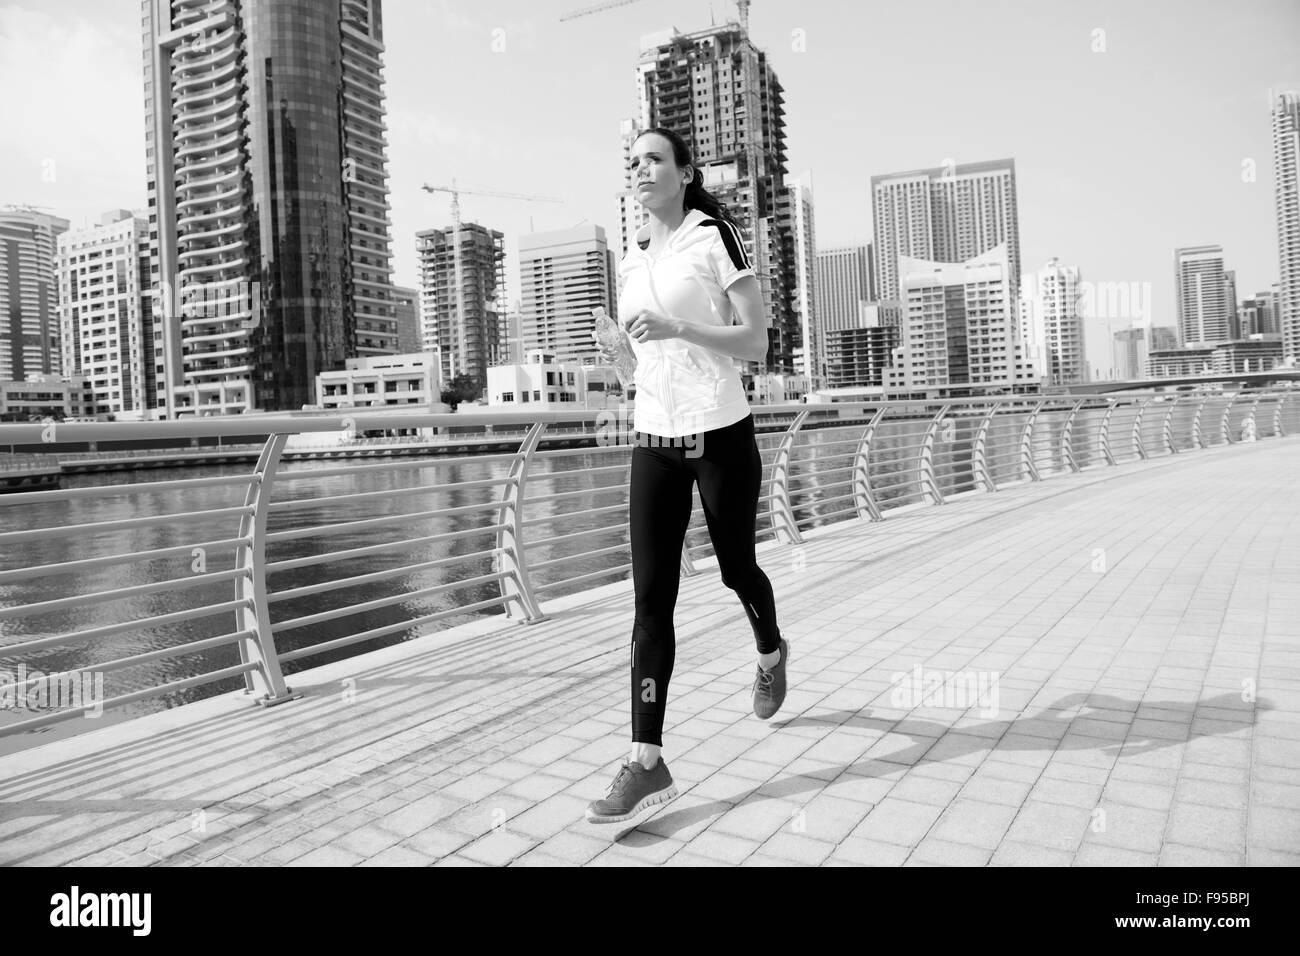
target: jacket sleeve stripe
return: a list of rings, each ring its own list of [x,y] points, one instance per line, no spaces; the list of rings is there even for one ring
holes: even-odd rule
[[[716,227],[733,264],[738,270],[752,269],[752,264],[746,252],[739,232],[733,224],[720,219],[707,219],[702,223]]]

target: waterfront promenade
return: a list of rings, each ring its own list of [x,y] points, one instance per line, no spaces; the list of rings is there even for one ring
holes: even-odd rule
[[[759,557],[777,592],[779,619],[792,647],[789,696],[779,716],[764,724],[749,713],[754,654],[749,624],[709,559],[682,583],[664,752],[682,795],[631,824],[596,827],[581,819],[586,802],[602,795],[626,749],[631,583],[617,582],[546,603],[547,620],[529,626],[488,619],[289,677],[302,699],[263,710],[242,694],[225,695],[0,758],[0,864],[172,865],[779,864],[1296,865],[1300,852],[1300,439],[1220,446],[953,498],[941,506],[901,510],[882,522],[848,521],[808,530],[802,545],[763,543]],[[917,669],[995,675],[997,696],[953,708],[897,699],[895,677]]]

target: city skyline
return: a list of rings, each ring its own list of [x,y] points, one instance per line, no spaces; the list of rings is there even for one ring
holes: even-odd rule
[[[1177,246],[1221,244],[1243,300],[1278,281],[1269,91],[1299,87],[1300,6],[1266,1],[1221,17],[1222,5],[1158,3],[1133,11],[1114,3],[1006,4],[996,16],[948,2],[922,11],[886,2],[848,28],[830,4],[759,3],[750,9],[751,36],[768,55],[786,90],[790,169],[812,171],[819,248],[870,242],[870,176],[945,164],[1014,158],[1018,180],[1022,273],[1034,272],[1053,256],[1079,267],[1085,282],[1151,282],[1151,322],[1175,324],[1170,255]],[[636,112],[635,70],[640,37],[674,25],[685,32],[710,25],[708,3],[638,3],[560,24],[580,3],[420,4],[391,0],[385,6],[394,282],[417,285],[416,231],[450,224],[449,201],[419,191],[422,182],[558,196],[565,205],[464,198],[462,216],[506,234],[508,302],[519,299],[518,240],[524,234],[595,223],[618,236],[617,193],[623,182],[618,123]],[[145,168],[137,0],[68,2],[33,7],[13,3],[0,9],[0,74],[12,88],[39,63],[50,77],[9,107],[23,136],[0,160],[8,186],[0,201],[47,206],[80,228],[113,207],[144,208]],[[1088,362],[1105,373],[1111,362],[1111,334],[1132,320],[1119,318],[1088,325]],[[930,59],[919,69],[902,44],[881,37],[923,30]],[[845,123],[822,103],[842,103],[846,83],[862,89],[861,109]],[[549,109],[527,101],[543,74]],[[716,22],[735,17],[734,3],[713,4]],[[988,63],[1013,63],[1017,70],[985,71]],[[902,89],[891,73],[908,68]]]

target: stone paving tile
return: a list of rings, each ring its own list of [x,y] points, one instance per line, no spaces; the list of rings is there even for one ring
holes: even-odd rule
[[[997,803],[991,803],[959,797],[947,806],[943,814],[926,837],[950,843],[962,844],[992,850],[1001,842],[1017,813],[1016,808]]]
[[[945,808],[887,797],[874,807],[851,834],[856,837],[913,847],[920,841],[943,813]]]
[[[362,862],[358,866],[424,867],[432,864],[435,860],[414,850],[401,846],[394,846]]]
[[[1239,867],[1248,865],[1245,852],[1232,852],[1212,850],[1196,846],[1186,846],[1166,841],[1161,850],[1158,860],[1159,866],[1193,867],[1208,866]]]
[[[836,847],[831,856],[831,860],[839,859],[854,865],[867,866],[901,866],[911,851],[910,847],[905,847],[863,838],[850,836]]]
[[[950,866],[985,866],[990,860],[993,850],[964,843],[954,843],[934,837],[926,837],[906,860],[904,865],[916,865],[920,864]]]
[[[365,856],[338,846],[322,846],[285,864],[291,866],[354,866],[364,861]]]
[[[453,854],[437,861],[433,866],[438,867],[468,867],[485,866],[490,865],[480,861],[456,854]]]
[[[770,857],[803,865],[818,865],[824,862],[835,849],[835,844],[815,838],[803,832],[792,832],[787,828],[775,834],[764,842],[756,855],[762,857]]]
[[[990,866],[1021,866],[1030,867],[1053,866],[1069,866],[1073,864],[1074,852],[1061,850],[1039,845],[1019,842],[1013,839],[1006,839],[1000,844],[989,860]]]
[[[501,828],[493,831],[458,850],[456,855],[472,860],[501,867],[539,844],[537,840]]]
[[[1033,796],[1020,808],[1007,833],[1007,841],[1028,845],[1065,854],[1073,854],[1079,846],[1093,818],[1089,810],[1069,805],[1038,800]]]
[[[622,853],[630,854],[640,860],[656,864],[664,862],[679,851],[686,845],[685,841],[675,838],[653,833],[636,828],[621,832],[610,844]]]
[[[758,849],[761,844],[757,841],[730,835],[724,832],[710,829],[691,840],[689,844],[689,854],[705,857],[710,861],[731,864],[738,864]]]
[[[1149,867],[1158,864],[1157,853],[1146,852],[1093,842],[1085,842],[1075,857],[1074,866],[1105,867]]]
[[[1246,832],[1246,813],[1244,809],[1205,805],[1182,801],[1173,807],[1164,838],[1170,842],[1207,849],[1232,852],[1244,847]]]
[[[1103,803],[1098,809],[1101,813],[1094,817],[1084,838],[1084,845],[1097,844],[1153,855],[1159,851],[1168,816],[1165,812],[1128,805]]]

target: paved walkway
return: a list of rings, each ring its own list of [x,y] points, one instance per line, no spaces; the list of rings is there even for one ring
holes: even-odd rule
[[[818,530],[802,545],[761,549],[791,648],[791,691],[781,715],[766,724],[750,714],[753,641],[741,609],[709,563],[683,583],[664,752],[683,795],[632,825],[592,826],[581,819],[586,802],[602,795],[626,749],[630,583],[617,583],[546,605],[552,620],[530,627],[483,622],[297,675],[290,681],[306,698],[265,712],[232,694],[0,758],[0,864],[173,865],[775,864],[1296,865],[1300,854],[1300,442],[1293,438],[1205,450],[961,498],[940,507]],[[960,672],[991,680],[943,701],[932,695],[931,672]]]

